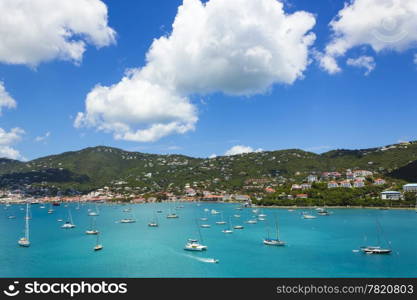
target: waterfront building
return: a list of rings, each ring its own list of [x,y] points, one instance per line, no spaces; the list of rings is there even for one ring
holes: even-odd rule
[[[400,192],[396,191],[383,191],[385,192],[381,192],[381,199],[384,200],[401,200],[402,198],[402,194]]]
[[[409,184],[403,185],[403,191],[406,192],[412,192],[417,193],[417,183],[411,183]]]

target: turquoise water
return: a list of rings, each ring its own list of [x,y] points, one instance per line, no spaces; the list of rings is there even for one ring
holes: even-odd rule
[[[21,248],[17,244],[24,227],[24,205],[0,206],[0,277],[417,277],[417,215],[414,211],[396,210],[332,209],[333,215],[310,220],[301,219],[301,210],[290,212],[286,209],[262,209],[268,221],[260,221],[256,224],[244,224],[252,215],[252,209],[235,210],[235,204],[202,203],[200,207],[193,203],[185,203],[183,209],[177,209],[178,219],[169,219],[165,217],[169,210],[169,204],[131,205],[137,223],[121,224],[116,221],[128,216],[121,210],[127,206],[99,204],[100,215],[97,219],[97,227],[102,232],[101,239],[104,249],[99,252],[93,252],[96,237],[83,234],[90,224],[91,217],[87,215],[87,208],[95,209],[93,205],[85,204],[77,211],[74,204],[70,206],[76,229],[62,230],[58,218],[66,219],[68,207],[54,207],[55,214],[47,214],[47,207],[43,209],[38,205],[31,205],[31,248]],[[235,214],[241,214],[241,219],[231,218],[234,225],[242,224],[246,228],[229,235],[220,232],[225,227],[214,223],[220,219],[219,215],[208,215],[211,228],[201,228],[202,239],[209,249],[203,253],[188,252],[182,250],[187,238],[199,238],[196,220],[204,215],[204,208],[223,211],[225,221]],[[381,224],[384,238],[389,241],[394,252],[390,255],[367,255],[351,251],[365,244],[371,245],[376,243],[377,235],[376,219]],[[286,247],[272,247],[263,245],[262,240],[266,236],[268,222],[274,228],[274,215],[279,218],[281,238],[288,243]],[[149,228],[147,225],[156,209],[164,210],[162,214],[158,214],[159,228]],[[204,262],[204,258],[219,258],[218,264]],[[7,219],[8,214],[15,214],[17,219]]]

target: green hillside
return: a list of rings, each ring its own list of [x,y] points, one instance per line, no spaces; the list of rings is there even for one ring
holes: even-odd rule
[[[160,190],[169,188],[176,189],[183,188],[186,183],[194,183],[203,184],[205,188],[233,190],[240,190],[248,178],[272,178],[279,180],[301,179],[312,173],[320,173],[326,171],[337,171],[342,172],[348,169],[366,169],[374,172],[379,176],[391,176],[398,179],[413,180],[417,179],[414,170],[417,163],[417,142],[411,142],[370,149],[352,150],[332,150],[321,155],[296,149],[258,152],[231,156],[222,156],[211,159],[194,158],[181,155],[161,155],[130,152],[115,148],[100,146],[45,157],[26,162],[4,159],[0,159],[0,188],[34,184],[53,185],[85,191],[109,185],[119,184],[125,186],[132,186],[143,192]]]

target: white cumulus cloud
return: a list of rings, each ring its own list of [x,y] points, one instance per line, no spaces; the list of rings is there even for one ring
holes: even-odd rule
[[[87,43],[100,47],[106,46],[115,42],[115,31],[107,25],[107,6],[99,0],[0,0],[0,7],[1,16],[0,21],[0,62],[11,64],[22,64],[35,66],[44,61],[49,61],[55,59],[68,60],[77,63],[81,62]]]
[[[24,158],[20,153],[19,151],[11,147],[14,144],[20,141],[22,137],[23,134],[25,133],[23,129],[19,128],[14,128],[12,129],[8,132],[2,128],[0,128],[0,157],[3,157],[13,159],[24,159]]]
[[[17,104],[16,103],[16,102],[9,94],[6,90],[3,82],[0,81],[0,116],[2,113],[2,109],[3,107],[8,108],[15,108]]]
[[[145,142],[153,141],[174,133],[185,133],[194,129],[198,119],[197,110],[190,100],[191,95],[218,92],[233,95],[249,95],[266,92],[274,83],[291,84],[301,77],[309,63],[309,47],[314,43],[315,35],[309,32],[315,24],[314,16],[306,12],[300,11],[290,14],[285,13],[282,2],[274,0],[211,0],[203,3],[199,0],[184,0],[178,11],[170,34],[154,40],[146,56],[146,65],[142,68],[132,69],[120,82],[108,87],[98,85],[87,95],[85,112],[79,113],[75,121],[75,127],[94,127],[100,130],[113,133],[116,139]]]
[[[370,56],[361,56],[357,58],[349,58],[347,61],[347,65],[353,66],[354,67],[365,68],[366,70],[365,75],[368,75],[375,69],[376,65],[374,58]]]
[[[262,152],[263,150],[264,149],[259,148],[255,150],[253,148],[249,146],[240,145],[236,145],[234,146],[225,152],[225,155],[228,156],[241,154],[255,152]]]
[[[320,66],[332,74],[342,71],[337,62],[337,58],[344,56],[352,48],[363,45],[368,45],[377,53],[384,51],[392,51],[401,52],[407,50],[416,46],[417,40],[417,32],[415,29],[417,26],[417,1],[413,0],[352,0],[346,3],[344,7],[332,21],[329,25],[333,33],[333,38],[327,45],[323,54],[320,58]]]

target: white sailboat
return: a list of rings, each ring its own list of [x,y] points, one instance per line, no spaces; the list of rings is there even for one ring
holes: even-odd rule
[[[55,213],[54,212],[54,208],[53,210],[52,205],[53,204],[49,203],[49,208],[47,212],[49,214]]]
[[[223,212],[221,212],[221,220],[216,222],[214,222],[218,225],[224,225],[228,222],[224,221],[223,214]]]
[[[29,231],[29,203],[27,203],[26,208],[25,226],[25,230],[24,233],[25,233],[24,237],[20,238],[18,242],[19,245],[23,247],[28,247],[30,246]]]
[[[136,221],[133,215],[132,210],[130,207],[129,208],[123,209],[123,212],[129,213],[130,217],[124,218],[123,218],[118,222],[121,223],[126,224],[131,223],[135,223]]]
[[[277,217],[275,217],[276,234],[276,238],[270,238],[269,233],[269,227],[268,229],[268,233],[267,238],[264,239],[263,242],[265,245],[274,246],[285,246],[285,242],[279,239],[279,237],[278,222]]]
[[[229,221],[228,228],[227,228],[223,230],[221,231],[226,234],[230,234],[233,233],[231,219],[229,216]]]
[[[96,203],[95,206],[95,210],[93,211],[91,211],[87,214],[90,216],[97,216],[99,215],[99,211]]]
[[[156,214],[154,212],[153,219],[148,223],[148,227],[159,227],[159,226]]]
[[[91,222],[90,229],[86,230],[86,232],[84,232],[88,235],[95,235],[99,234],[99,232],[96,228],[96,218],[94,218],[96,217],[92,218]]]
[[[76,226],[73,222],[72,216],[69,206],[68,209],[68,218],[66,222],[60,227],[63,229],[71,229],[76,227]]]
[[[389,254],[393,251],[391,249],[387,248],[383,248],[379,245],[381,245],[381,241],[382,229],[380,224],[377,219],[376,221],[377,229],[377,246],[364,246],[360,247],[360,251],[361,251],[366,254]]]
[[[317,217],[310,213],[310,214],[306,212],[303,212],[302,214],[302,218],[305,219],[316,219]]]
[[[172,211],[171,206],[170,204],[169,212],[166,217],[167,218],[171,219],[176,218],[180,217],[176,214],[176,213]]]
[[[101,235],[97,234],[96,243],[96,244],[93,249],[94,251],[98,251],[103,249],[104,248],[102,244],[100,244],[99,240],[99,236]]]

